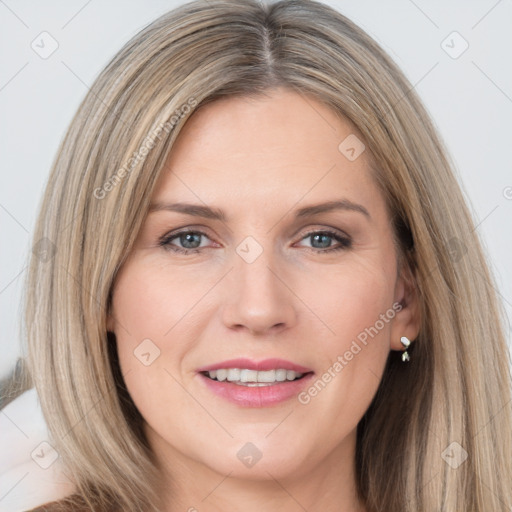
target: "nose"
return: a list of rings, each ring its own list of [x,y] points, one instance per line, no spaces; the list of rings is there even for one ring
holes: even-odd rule
[[[250,263],[235,255],[234,267],[227,277],[226,286],[226,299],[223,311],[223,323],[230,329],[241,331],[245,330],[254,335],[268,335],[276,333],[291,327],[296,321],[296,309],[294,303],[295,297],[285,271],[276,266],[275,262],[270,254],[271,250],[264,250],[262,254],[254,261]]]

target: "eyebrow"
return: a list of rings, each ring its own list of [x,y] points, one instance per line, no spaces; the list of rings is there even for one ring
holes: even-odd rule
[[[220,209],[201,205],[185,203],[155,203],[150,205],[149,212],[164,211],[172,211],[215,220],[226,221],[226,214]],[[303,218],[309,216],[313,216],[322,213],[337,210],[341,210],[358,212],[370,219],[372,219],[367,209],[360,204],[344,199],[321,203],[305,207],[297,210],[295,213],[295,218]]]

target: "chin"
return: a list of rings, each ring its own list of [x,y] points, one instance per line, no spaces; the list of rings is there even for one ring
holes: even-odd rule
[[[220,446],[213,452],[209,454],[208,458],[203,460],[203,464],[207,465],[210,469],[220,474],[228,475],[232,478],[237,478],[251,480],[294,479],[311,471],[314,464],[312,453],[305,450],[303,444],[295,445],[276,438],[275,442],[264,438],[268,431],[260,437],[251,436],[252,441],[245,441],[236,440],[223,450]]]

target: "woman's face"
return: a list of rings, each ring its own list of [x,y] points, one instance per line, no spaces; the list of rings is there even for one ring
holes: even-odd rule
[[[286,89],[274,89],[268,97],[224,99],[204,106],[186,122],[151,200],[152,206],[134,247],[116,280],[109,329],[116,333],[120,363],[130,395],[145,420],[148,439],[165,467],[190,468],[248,478],[287,478],[306,474],[321,463],[326,470],[354,456],[356,427],[377,390],[390,349],[400,350],[399,336],[416,336],[411,295],[397,273],[397,255],[384,199],[370,175],[366,151],[353,126],[310,97],[305,97]]]

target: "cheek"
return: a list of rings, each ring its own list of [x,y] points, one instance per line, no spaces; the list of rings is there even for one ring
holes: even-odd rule
[[[113,296],[113,312],[119,364],[129,393],[137,408],[144,418],[164,424],[172,424],[172,416],[168,411],[187,406],[186,398],[173,376],[182,380],[176,369],[191,345],[186,346],[187,339],[182,329],[190,323],[180,321],[187,313],[200,296],[200,289],[193,290],[194,280],[184,287],[176,272],[172,273],[162,265],[152,265],[130,261],[124,265],[116,281]],[[169,396],[173,397],[173,408],[167,409],[161,406]],[[168,347],[172,341],[172,352]]]
[[[391,264],[385,271],[382,265],[369,265],[362,261],[356,261],[336,269],[332,268],[322,276],[318,276],[304,283],[302,290],[303,296],[307,298],[308,304],[314,304],[314,310],[323,324],[329,328],[327,333],[320,337],[326,354],[332,357],[335,351],[348,349],[352,340],[375,324],[383,314],[392,307],[393,302],[395,281],[392,277],[395,271]],[[387,332],[391,323],[378,321],[378,331]]]
[[[383,264],[366,265],[361,262],[351,262],[350,270],[341,268],[330,272],[321,293],[317,291],[312,297],[311,289],[307,298],[315,305],[323,323],[329,327],[328,333],[319,337],[318,352],[322,354],[320,371],[315,382],[298,400],[311,412],[326,415],[330,419],[325,424],[335,425],[343,432],[354,428],[368,407],[378,387],[390,348],[390,332],[392,323],[397,311],[397,305],[393,305],[395,282],[393,278],[396,271],[390,260],[387,270],[383,272]]]
[[[199,273],[191,274],[158,262],[143,259],[127,261],[117,279],[113,294],[113,312],[119,362],[129,393],[143,416],[156,417],[167,416],[161,405],[166,400],[173,400],[173,410],[182,406],[186,408],[189,398],[177,382],[184,379],[183,367],[188,367],[187,355],[194,351],[200,339],[199,333],[210,316],[201,308],[205,301],[200,302],[202,298],[214,285],[219,276],[208,275],[203,278]]]
[[[163,351],[162,334],[171,327],[171,318],[165,315],[165,311],[173,311],[172,297],[165,293],[166,283],[155,278],[154,274],[146,272],[135,264],[127,263],[123,268],[116,281],[113,294],[113,312],[119,364],[129,393],[142,414],[157,407],[159,398],[154,391],[162,388],[162,355]]]
[[[116,329],[115,329],[120,359],[128,361],[128,357],[143,340],[149,339],[162,349],[172,340],[174,354],[179,354],[182,336],[177,335],[183,327],[181,320],[185,318],[188,325],[194,321],[194,307],[204,293],[205,284],[196,279],[184,278],[183,274],[175,270],[171,272],[162,265],[139,264],[133,263],[125,266],[116,283],[113,296],[113,310]]]

